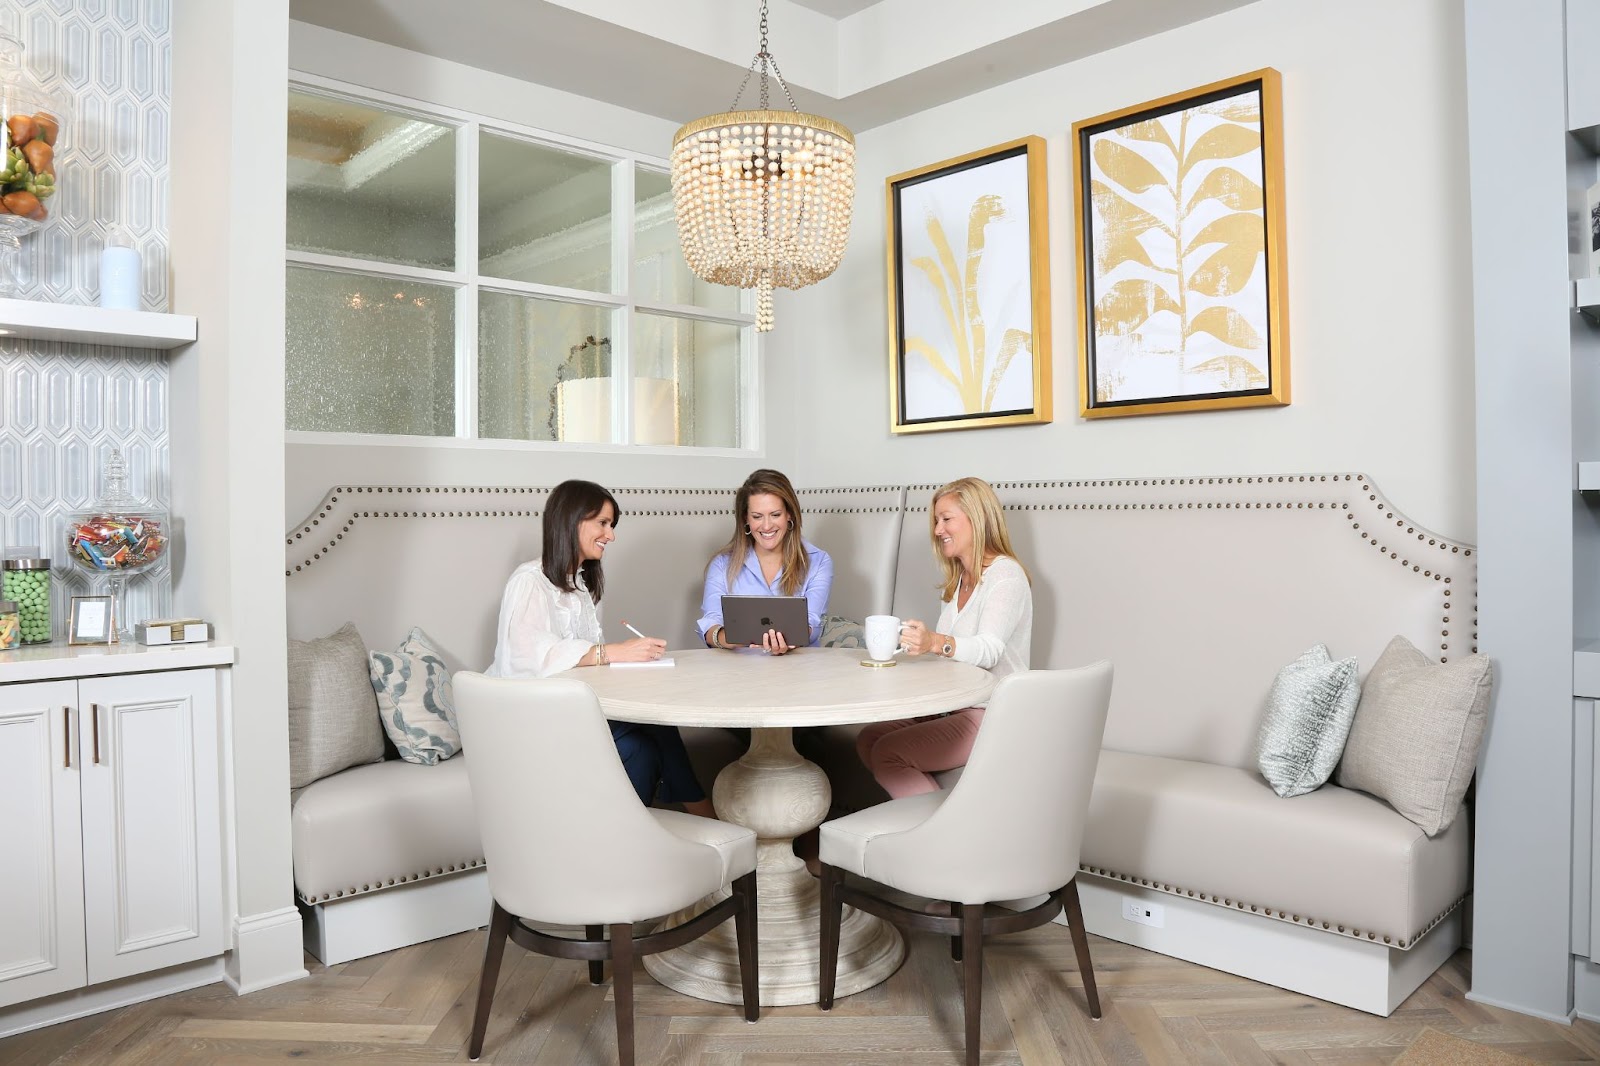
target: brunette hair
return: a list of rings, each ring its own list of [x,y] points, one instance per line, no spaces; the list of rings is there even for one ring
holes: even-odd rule
[[[974,579],[980,577],[987,560],[994,556],[1006,555],[1021,564],[1013,550],[1000,501],[990,485],[979,478],[963,477],[947,484],[934,491],[929,512],[931,543],[935,557],[943,572],[942,601],[949,602],[957,594],[961,575],[961,561],[944,556],[934,530],[937,520],[936,511],[940,500],[950,496],[967,518],[972,528],[974,559],[977,570]],[[1024,565],[1023,570],[1031,585],[1031,578]]]
[[[598,484],[583,480],[567,480],[557,485],[548,498],[543,514],[542,551],[542,567],[545,577],[559,590],[569,592],[577,591],[574,577],[581,570],[586,588],[597,604],[603,595],[604,577],[600,560],[583,560],[578,529],[582,522],[599,514],[608,502],[613,510],[613,529],[620,521],[620,511],[612,494]]]
[[[752,496],[766,494],[778,497],[789,515],[789,526],[781,543],[783,567],[782,593],[795,596],[804,585],[809,566],[809,557],[804,547],[801,534],[802,518],[798,497],[788,477],[777,470],[764,468],[753,472],[737,490],[734,509],[734,530],[730,541],[714,554],[712,561],[725,553],[728,557],[728,577],[730,584],[741,568],[752,541],[747,522],[749,503]]]

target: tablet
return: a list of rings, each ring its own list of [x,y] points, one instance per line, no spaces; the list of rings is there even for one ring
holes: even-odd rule
[[[810,643],[807,601],[804,597],[725,595],[720,597],[727,642],[738,645],[760,645],[767,630],[778,629],[791,647],[804,647]]]

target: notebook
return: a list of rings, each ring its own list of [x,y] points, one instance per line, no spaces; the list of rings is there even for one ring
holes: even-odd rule
[[[731,644],[761,644],[765,631],[778,629],[791,647],[804,647],[810,643],[807,603],[805,597],[723,595],[721,599],[726,639]]]
[[[633,662],[609,662],[609,667],[617,669],[675,667],[675,661],[673,657],[665,656],[660,659],[651,661]]]

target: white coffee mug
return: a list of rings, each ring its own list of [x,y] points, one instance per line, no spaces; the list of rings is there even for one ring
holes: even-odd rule
[[[864,623],[864,637],[866,648],[871,659],[880,662],[890,661],[900,650],[901,620],[895,616],[885,615],[868,615]]]

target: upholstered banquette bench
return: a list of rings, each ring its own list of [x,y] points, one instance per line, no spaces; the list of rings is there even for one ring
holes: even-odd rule
[[[1368,669],[1397,633],[1441,661],[1474,651],[1475,572],[1472,548],[1417,528],[1360,473],[997,484],[1017,550],[1034,576],[1034,666],[1067,667],[1106,658],[1116,665],[1115,689],[1083,847],[1082,899],[1091,932],[1386,1016],[1460,944],[1471,828],[1465,812],[1432,838],[1380,799],[1331,784],[1296,799],[1280,799],[1255,770],[1255,741],[1276,671],[1317,642]],[[309,641],[353,622],[372,649],[393,649],[413,626],[427,631],[452,667],[480,669],[491,660],[500,590],[513,567],[537,554],[544,487],[337,487],[286,537],[289,637]],[[390,760],[351,767],[293,793],[295,883],[310,952],[331,963],[482,925],[490,905],[465,774],[467,752],[430,767]],[[626,619],[678,646],[693,646],[704,563],[731,529],[732,490],[619,489],[619,537],[606,556],[608,629]],[[836,573],[829,613],[858,620],[874,612],[933,620],[938,608],[927,515],[932,485],[802,491],[806,535],[833,555]],[[830,772],[836,809],[853,809],[884,797],[854,758],[854,728],[824,727],[803,748]],[[728,733],[685,731],[704,780],[739,753]]]

